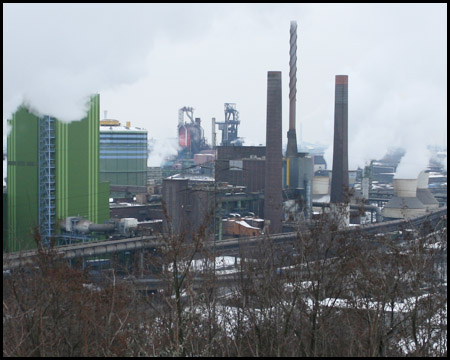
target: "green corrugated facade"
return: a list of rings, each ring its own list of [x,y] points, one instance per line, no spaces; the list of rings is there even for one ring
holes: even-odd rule
[[[83,120],[66,123],[56,120],[55,137],[56,151],[55,155],[56,195],[56,222],[69,216],[83,216],[95,223],[102,223],[109,218],[109,183],[100,183],[99,176],[99,95],[91,96],[89,113]],[[38,226],[39,196],[38,155],[39,136],[38,125],[38,117],[22,106],[13,116],[10,122],[12,129],[8,137],[7,209],[8,213],[7,249],[9,252],[28,249],[36,247],[32,235],[33,227]]]

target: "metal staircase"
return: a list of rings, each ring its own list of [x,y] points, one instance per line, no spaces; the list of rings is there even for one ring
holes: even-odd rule
[[[55,195],[56,191],[55,158],[56,145],[55,126],[55,119],[48,116],[39,118],[39,155],[38,153],[39,163],[39,229],[43,246],[49,246],[55,224]]]

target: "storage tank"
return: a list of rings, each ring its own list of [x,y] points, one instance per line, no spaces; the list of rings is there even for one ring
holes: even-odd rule
[[[382,214],[384,218],[397,219],[406,219],[425,214],[426,208],[422,202],[417,197],[417,179],[394,179],[394,197],[390,199],[383,209]]]
[[[325,195],[329,194],[330,178],[329,176],[314,176],[313,179],[313,195]]]

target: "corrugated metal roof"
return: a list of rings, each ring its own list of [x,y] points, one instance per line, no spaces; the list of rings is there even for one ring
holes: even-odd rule
[[[100,126],[100,133],[109,132],[144,132],[146,133],[149,132],[145,129],[136,127],[131,127],[129,128],[125,126]]]

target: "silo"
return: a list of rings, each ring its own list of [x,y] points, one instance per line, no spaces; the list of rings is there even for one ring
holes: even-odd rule
[[[329,176],[314,176],[313,179],[313,195],[329,195],[330,178]]]
[[[266,132],[266,155],[265,178],[265,193],[264,218],[270,221],[269,230],[270,234],[274,234],[282,232],[282,104],[281,71],[268,71],[267,94],[267,109]]]
[[[189,222],[187,218],[185,210],[188,204],[188,178],[176,178],[171,177],[163,179],[162,190],[162,199],[167,212],[163,220],[163,225],[166,231],[171,231],[176,235],[189,233]]]

